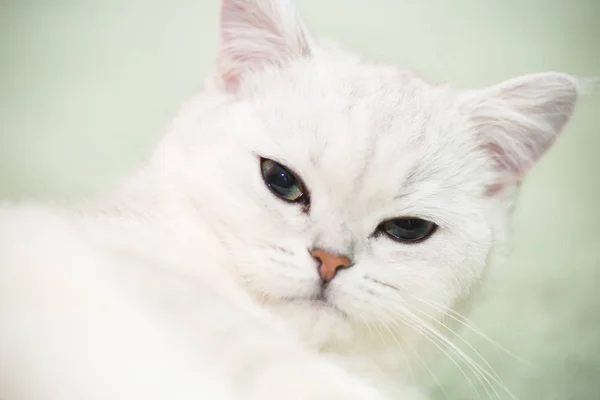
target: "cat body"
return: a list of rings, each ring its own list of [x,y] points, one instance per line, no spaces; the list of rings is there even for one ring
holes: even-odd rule
[[[217,68],[201,92],[185,104],[148,163],[114,194],[71,208],[28,204],[0,207],[0,398],[8,400],[145,399],[418,399],[424,396],[410,386],[414,374],[426,366],[429,350],[448,346],[449,340],[434,327],[456,307],[468,300],[492,263],[501,258],[508,240],[507,225],[518,182],[552,144],[573,113],[579,82],[564,73],[529,74],[486,89],[463,90],[445,85],[433,85],[398,67],[366,62],[355,55],[313,39],[287,0],[223,0]],[[422,236],[406,238],[419,228],[427,229]]]

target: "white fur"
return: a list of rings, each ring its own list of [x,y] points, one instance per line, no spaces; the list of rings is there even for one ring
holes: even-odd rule
[[[407,384],[428,347],[426,337],[441,340],[434,323],[467,299],[507,243],[506,226],[517,183],[556,139],[570,117],[577,98],[576,81],[567,75],[555,73],[530,75],[484,90],[465,90],[429,84],[411,73],[392,66],[369,63],[352,54],[323,45],[312,38],[287,0],[223,0],[222,44],[215,75],[208,80],[205,89],[184,106],[150,162],[115,194],[70,210],[31,205],[5,206],[0,212],[0,399],[13,400],[245,398],[258,399],[334,399],[419,398]],[[275,198],[262,181],[257,155],[277,160],[300,175],[311,193],[310,212]],[[405,246],[373,232],[381,221],[402,215],[433,220],[440,227],[427,241]],[[354,266],[337,274],[327,289],[328,306],[311,301],[320,286],[317,268],[307,249],[319,247],[351,256]]]

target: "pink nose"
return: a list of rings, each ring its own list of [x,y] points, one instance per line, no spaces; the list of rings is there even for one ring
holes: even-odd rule
[[[310,253],[320,264],[318,267],[318,271],[321,278],[324,282],[329,282],[335,275],[339,269],[347,268],[351,266],[351,262],[348,257],[342,255],[338,255],[330,253],[324,250],[316,248],[318,249],[312,249]]]

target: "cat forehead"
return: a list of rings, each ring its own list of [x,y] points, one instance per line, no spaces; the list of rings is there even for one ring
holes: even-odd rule
[[[437,145],[444,147],[446,141],[455,142],[460,138],[455,132],[461,130],[464,121],[456,101],[456,92],[450,88],[428,84],[413,74],[392,66],[356,62],[352,63],[318,59],[300,61],[283,70],[266,71],[251,81],[247,91],[249,108],[260,126],[257,136],[262,137],[266,147],[276,150],[308,153],[313,160],[317,158],[339,158],[335,155],[340,152],[355,163],[370,157],[390,155],[390,161],[397,162],[399,156],[418,156],[420,152],[432,152]]]
[[[281,100],[292,100],[304,102],[303,106],[308,109],[317,107],[350,115],[353,110],[379,112],[386,110],[399,110],[403,108],[418,111],[414,101],[421,103],[434,100],[439,93],[439,87],[428,84],[412,73],[389,65],[360,62],[350,62],[346,59],[332,59],[325,57],[315,57],[307,60],[297,60],[285,68],[268,69],[260,74],[252,77],[245,89],[250,95],[259,98],[269,106],[274,106],[269,101],[280,104],[284,108],[290,109],[287,102],[280,103]]]
[[[414,75],[394,67],[356,63],[350,66],[333,62],[325,65],[310,60],[298,63],[285,70],[266,71],[250,83],[245,104],[251,116],[249,120],[242,119],[240,130],[251,141],[250,148],[265,157],[275,159],[287,165],[302,176],[313,175],[315,179],[336,187],[345,183],[369,182],[373,184],[380,182],[391,191],[400,191],[403,186],[426,182],[448,182],[447,173],[454,179],[465,178],[454,171],[454,165],[464,164],[469,156],[458,132],[462,129],[462,120],[456,104],[456,91],[428,84]],[[247,121],[255,121],[252,134],[248,133]],[[381,192],[377,187],[372,192]]]
[[[254,111],[265,124],[280,125],[272,128],[276,132],[287,126],[297,130],[319,132],[320,137],[331,140],[336,138],[357,141],[364,137],[395,132],[400,140],[421,136],[429,131],[436,131],[435,126],[441,124],[449,125],[456,122],[455,92],[447,88],[429,84],[413,74],[393,66],[333,60],[316,59],[293,62],[288,68],[266,71],[251,79],[245,90]]]

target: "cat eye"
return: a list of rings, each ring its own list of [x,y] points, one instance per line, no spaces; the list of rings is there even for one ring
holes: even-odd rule
[[[378,230],[385,233],[394,240],[401,242],[417,242],[427,239],[436,230],[437,225],[432,222],[423,219],[415,218],[397,218],[385,221],[378,227]]]
[[[261,168],[264,181],[268,187],[275,195],[284,200],[291,202],[297,202],[308,203],[308,198],[305,188],[302,182],[295,174],[285,167],[278,163],[272,160],[261,158]]]

